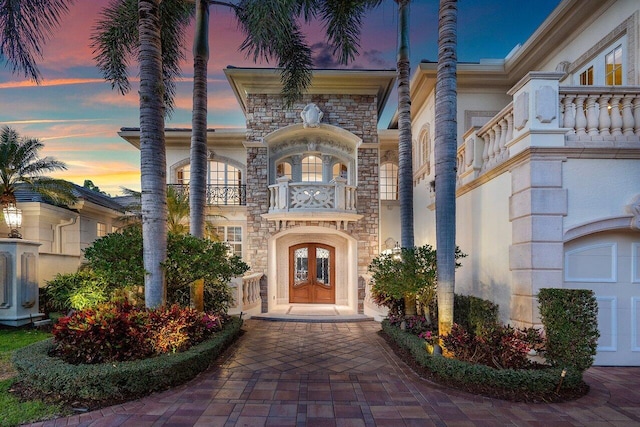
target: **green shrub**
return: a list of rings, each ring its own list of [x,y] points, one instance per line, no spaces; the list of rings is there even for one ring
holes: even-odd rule
[[[392,254],[382,254],[373,259],[368,268],[374,282],[372,289],[372,295],[377,304],[388,307],[394,315],[403,309],[404,304],[399,301],[408,295],[415,297],[419,295],[423,307],[427,312],[436,294],[436,251],[430,244],[419,247],[401,248],[401,258],[396,260]],[[456,247],[455,260],[466,256]],[[456,262],[456,267],[462,265]]]
[[[220,313],[226,312],[232,301],[232,294],[228,284],[233,277],[240,276],[250,268],[237,256],[228,257],[225,244],[191,236],[168,233],[167,259],[164,264],[167,287],[167,304],[177,304],[189,306],[190,283],[201,278],[205,279],[204,296],[205,311]],[[144,284],[144,272],[142,256],[142,242],[141,229],[137,227],[129,227],[118,233],[113,233],[95,241],[93,245],[85,250],[85,257],[90,268],[112,286],[121,287],[136,287]]]
[[[90,268],[99,276],[112,286],[119,288],[141,286],[144,282],[145,271],[142,260],[142,232],[140,227],[127,227],[116,233],[112,233],[94,241],[92,245],[84,250],[84,256]]]
[[[48,281],[45,287],[41,289],[43,308],[46,312],[67,312],[70,310],[80,310],[91,307],[108,300],[110,293],[109,287],[106,281],[92,272],[84,270],[76,273],[66,274],[57,274],[52,280]]]
[[[221,325],[219,317],[201,313],[189,308],[181,308],[176,305],[169,308],[149,309],[134,306],[126,302],[103,304],[95,308],[75,312],[71,315],[58,320],[53,329],[55,344],[54,354],[69,363],[78,364],[82,363],[87,364],[140,359],[169,352],[183,351],[207,338],[219,329]]]
[[[481,335],[483,330],[488,330],[499,324],[498,313],[499,306],[494,303],[474,296],[470,296],[454,294],[454,322],[476,335]]]
[[[48,356],[55,345],[51,339],[17,350],[12,359],[18,373],[17,381],[22,381],[25,385],[43,393],[57,394],[66,399],[84,399],[94,401],[132,399],[184,383],[206,369],[213,360],[238,336],[242,322],[237,318],[232,318],[221,330],[205,341],[182,353],[167,353],[156,357],[133,361],[86,365],[75,365],[67,363],[60,358]]]
[[[427,353],[424,340],[414,335],[407,333],[392,325],[386,319],[382,324],[383,331],[401,347],[408,351],[417,363],[431,372],[436,380],[447,385],[472,390],[477,393],[494,397],[505,398],[512,398],[514,390],[529,401],[552,401],[558,398],[556,390],[560,384],[560,390],[584,390],[584,384],[581,371],[568,367],[565,378],[561,380],[562,368],[554,367],[543,369],[494,369],[484,365],[478,365],[440,356],[433,356]]]
[[[597,347],[597,341],[600,336],[597,325],[597,302],[593,291],[589,290],[557,289],[541,289],[538,295],[540,316],[546,332],[547,347],[545,355],[548,362],[554,366],[563,367],[570,366],[582,371],[588,369],[593,363]]]

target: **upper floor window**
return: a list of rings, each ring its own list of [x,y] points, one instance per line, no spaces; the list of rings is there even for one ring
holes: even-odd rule
[[[380,186],[380,200],[398,200],[398,166],[393,163],[385,163],[380,166],[380,174],[379,178]]]
[[[276,172],[277,178],[284,177],[288,177],[291,181],[292,177],[292,171],[291,164],[290,164],[286,162],[282,162],[278,164],[277,163]]]
[[[605,85],[622,85],[622,46],[618,46],[605,55]]]
[[[609,86],[625,85],[624,70],[626,35],[614,44],[603,50],[599,54],[595,55],[591,61],[587,63],[574,74],[574,84],[589,86],[593,85],[600,86],[604,85]]]
[[[313,155],[307,155],[302,160],[302,182],[323,182],[322,165],[322,159],[317,156]]]
[[[332,174],[333,178],[339,177],[347,179],[347,172],[348,170],[346,165],[341,163],[336,163],[335,165],[334,163]]]
[[[209,161],[208,166],[207,184],[221,187],[238,186],[242,184],[242,171],[234,166],[224,162],[216,161]],[[188,184],[190,179],[190,165],[185,165],[176,171],[177,184]]]

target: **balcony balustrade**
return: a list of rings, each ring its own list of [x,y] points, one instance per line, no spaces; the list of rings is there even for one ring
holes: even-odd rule
[[[346,178],[336,178],[328,183],[315,183],[311,182],[291,183],[287,177],[277,179],[277,184],[269,186],[270,199],[269,204],[269,213],[276,213],[297,211],[298,212],[310,211],[356,213],[356,186],[346,185]]]
[[[494,169],[527,147],[587,147],[606,150],[613,147],[624,148],[640,148],[640,86],[603,87],[593,86],[559,86],[554,97],[547,97],[539,95],[540,90],[533,88],[528,91],[535,93],[535,103],[529,104],[528,92],[524,98],[526,102],[520,105],[518,126],[515,125],[514,103],[521,92],[514,93],[514,100],[482,127],[470,129],[464,136],[464,143],[458,148],[457,155],[458,185],[463,185]],[[547,92],[552,83],[543,79],[536,87],[543,87]],[[548,114],[547,119],[541,120],[539,114]]]
[[[223,206],[227,205],[244,206],[246,205],[246,185],[232,185],[230,186],[206,185],[206,205],[211,206]],[[189,194],[189,184],[169,184],[169,186],[174,188],[180,194]]]

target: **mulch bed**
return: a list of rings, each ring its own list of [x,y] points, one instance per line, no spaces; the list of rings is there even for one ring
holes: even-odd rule
[[[415,372],[419,376],[425,379],[442,386],[476,395],[480,395],[510,401],[518,402],[541,403],[554,403],[570,401],[577,399],[586,395],[589,391],[589,387],[584,381],[579,388],[573,389],[561,389],[559,393],[552,391],[544,395],[527,393],[519,390],[493,388],[483,384],[478,384],[458,383],[449,379],[445,379],[440,377],[425,367],[419,364],[413,357],[409,351],[399,345],[383,331],[379,331],[380,336],[384,339],[397,356]]]

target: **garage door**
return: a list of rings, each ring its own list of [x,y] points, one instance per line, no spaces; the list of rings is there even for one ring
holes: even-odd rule
[[[598,325],[601,336],[599,340],[595,365],[640,366],[640,233],[629,230],[622,232],[605,232],[583,237],[565,244],[565,252],[564,275],[565,287],[575,289],[594,289],[598,304]]]

